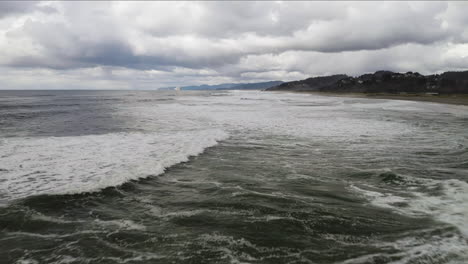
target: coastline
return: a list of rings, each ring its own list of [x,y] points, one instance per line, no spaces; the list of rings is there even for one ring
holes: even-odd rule
[[[457,105],[463,105],[468,106],[468,94],[439,95],[413,94],[398,94],[376,93],[349,93],[327,92],[305,91],[285,91],[287,90],[279,91],[273,91],[276,92],[283,92],[302,93],[320,95],[324,96],[343,97],[358,98],[379,99],[402,100],[427,102]]]

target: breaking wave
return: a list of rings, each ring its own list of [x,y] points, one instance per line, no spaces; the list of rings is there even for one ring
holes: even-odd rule
[[[71,194],[97,191],[107,187],[120,185],[128,181],[163,173],[165,169],[178,163],[188,161],[190,156],[195,156],[201,153],[207,148],[216,145],[218,141],[227,138],[227,133],[221,130],[205,130],[201,131],[189,131],[170,133],[119,133],[100,135],[90,135],[74,137],[18,138],[6,138],[0,141],[2,162],[0,170],[3,176],[0,182],[0,201],[5,204],[12,200],[23,198],[33,195],[52,194]]]

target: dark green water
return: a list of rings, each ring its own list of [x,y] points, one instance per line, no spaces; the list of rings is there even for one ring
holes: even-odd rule
[[[467,263],[468,213],[468,107],[412,102],[340,98],[251,92],[199,93],[123,92],[0,92],[0,191],[0,263]]]

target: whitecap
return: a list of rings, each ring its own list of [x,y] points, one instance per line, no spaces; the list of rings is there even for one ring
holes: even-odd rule
[[[388,208],[405,215],[414,216],[431,216],[440,221],[456,226],[464,236],[468,237],[468,222],[465,220],[468,219],[468,183],[456,179],[442,180],[444,181],[426,179],[426,187],[433,189],[439,186],[442,190],[442,195],[432,195],[414,188],[408,191],[408,195],[405,196],[396,194],[395,192],[390,192],[378,191],[375,187],[373,190],[363,189],[367,186],[361,186],[362,188],[353,185],[349,186],[351,190],[369,199],[371,204],[383,208]],[[404,202],[405,206],[399,206]]]
[[[222,130],[212,129],[213,130],[185,131],[169,133],[117,133],[113,134],[66,137],[18,138],[3,139],[0,143],[0,155],[2,159],[2,167],[7,170],[2,172],[2,178],[5,180],[0,183],[0,197],[8,201],[33,195],[56,194],[72,194],[97,191],[107,187],[120,185],[128,181],[163,173],[165,169],[178,163],[188,161],[190,156],[200,155],[206,148],[216,145],[218,141],[227,138],[227,134]]]

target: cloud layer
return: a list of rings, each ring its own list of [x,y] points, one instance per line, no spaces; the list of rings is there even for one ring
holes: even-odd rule
[[[208,83],[280,80],[294,80],[322,74],[343,73],[355,75],[382,69],[431,73],[449,70],[467,70],[468,64],[468,2],[221,2],[21,2],[0,2],[0,66],[2,70],[0,77],[0,89],[82,89],[135,89]]]

